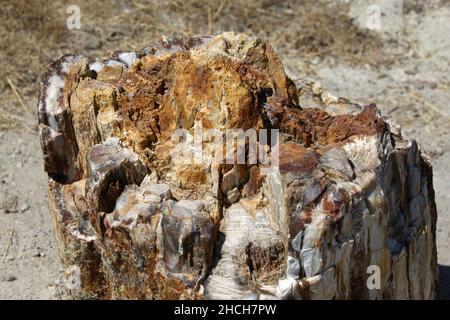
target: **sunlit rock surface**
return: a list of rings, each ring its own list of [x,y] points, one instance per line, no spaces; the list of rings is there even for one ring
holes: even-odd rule
[[[115,52],[107,59],[92,60],[78,55],[65,56],[50,64],[44,73],[38,107],[41,140],[57,239],[72,294],[75,298],[125,299],[430,299],[436,296],[437,273],[435,240],[436,212],[430,162],[415,141],[404,138],[397,127],[381,117],[375,105],[361,105],[326,93],[319,84],[311,80],[293,82],[286,75],[280,60],[269,45],[259,39],[225,32],[217,37],[197,37],[185,40],[163,38],[138,52]],[[236,147],[232,137],[226,136],[227,129],[239,129],[246,133],[279,132],[279,137],[247,142],[241,163],[236,149],[217,149],[217,140]],[[190,162],[180,161],[177,156],[182,138],[199,142],[187,145],[193,155]],[[252,147],[259,153],[262,149],[272,162],[250,162]]]

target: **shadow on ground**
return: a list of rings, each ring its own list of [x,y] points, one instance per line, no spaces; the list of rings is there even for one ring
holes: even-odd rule
[[[438,265],[439,271],[439,298],[445,300],[450,300],[450,266]]]

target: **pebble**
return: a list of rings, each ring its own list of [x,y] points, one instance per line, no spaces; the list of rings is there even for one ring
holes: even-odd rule
[[[21,212],[25,212],[30,209],[30,205],[26,203],[25,203],[21,205],[20,210]]]
[[[404,73],[408,75],[415,75],[416,73],[416,71],[411,69],[408,69],[404,70]]]
[[[17,196],[11,196],[7,194],[6,195],[3,201],[0,205],[5,212],[6,213],[14,213],[18,212],[17,208],[17,204],[18,200]]]
[[[5,281],[8,282],[12,282],[18,279],[17,278],[17,277],[13,275],[9,275],[5,277]]]
[[[314,65],[318,65],[322,62],[321,61],[320,57],[316,57],[310,62]]]
[[[45,257],[46,255],[44,252],[38,251],[34,253],[33,256],[36,257]]]

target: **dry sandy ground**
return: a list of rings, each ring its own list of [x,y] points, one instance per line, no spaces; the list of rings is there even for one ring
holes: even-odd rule
[[[441,298],[450,299],[450,214],[449,210],[450,168],[450,81],[449,76],[450,72],[450,6],[448,1],[434,1],[426,6],[416,1],[371,1],[371,3],[379,3],[386,12],[382,17],[382,29],[376,36],[385,43],[394,43],[385,54],[395,58],[393,62],[383,66],[379,58],[375,66],[371,63],[352,63],[352,56],[321,55],[313,56],[307,54],[300,48],[296,50],[286,50],[284,40],[268,37],[273,45],[281,55],[289,74],[294,78],[308,77],[320,80],[325,88],[335,95],[362,102],[376,102],[386,116],[393,118],[403,127],[403,132],[410,137],[417,139],[432,159],[434,170],[434,184],[439,217],[437,230],[438,254],[440,269]],[[37,132],[22,124],[19,131],[0,127],[0,299],[57,299],[66,298],[63,272],[58,259],[51,218],[48,210],[45,176],[42,167],[42,159]],[[354,18],[355,24],[363,22],[367,1],[351,1],[347,15]],[[25,96],[25,108],[34,108],[36,101],[35,91],[21,86],[19,80],[18,91]],[[81,44],[90,45],[97,40],[92,35],[78,40]],[[21,117],[31,123],[35,122],[33,114],[24,113]],[[14,106],[19,109],[22,103],[18,99]],[[219,26],[212,30],[216,33],[225,27]],[[10,118],[12,122],[19,119]]]

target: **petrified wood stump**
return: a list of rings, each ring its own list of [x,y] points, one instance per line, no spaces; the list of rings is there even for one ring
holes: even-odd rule
[[[294,82],[287,77],[280,60],[269,45],[256,38],[226,33],[215,37],[196,37],[186,41],[164,38],[139,52],[114,52],[108,59],[93,60],[77,55],[64,56],[48,66],[43,77],[38,107],[41,141],[48,181],[51,208],[61,255],[73,296],[77,298],[224,299],[429,299],[435,297],[437,277],[435,229],[437,219],[430,163],[415,141],[404,138],[397,128],[382,118],[374,105],[364,106],[327,94],[313,81]],[[244,134],[244,143],[240,145],[229,132]],[[368,279],[379,270],[379,280]],[[257,152],[257,161],[249,161]]]

